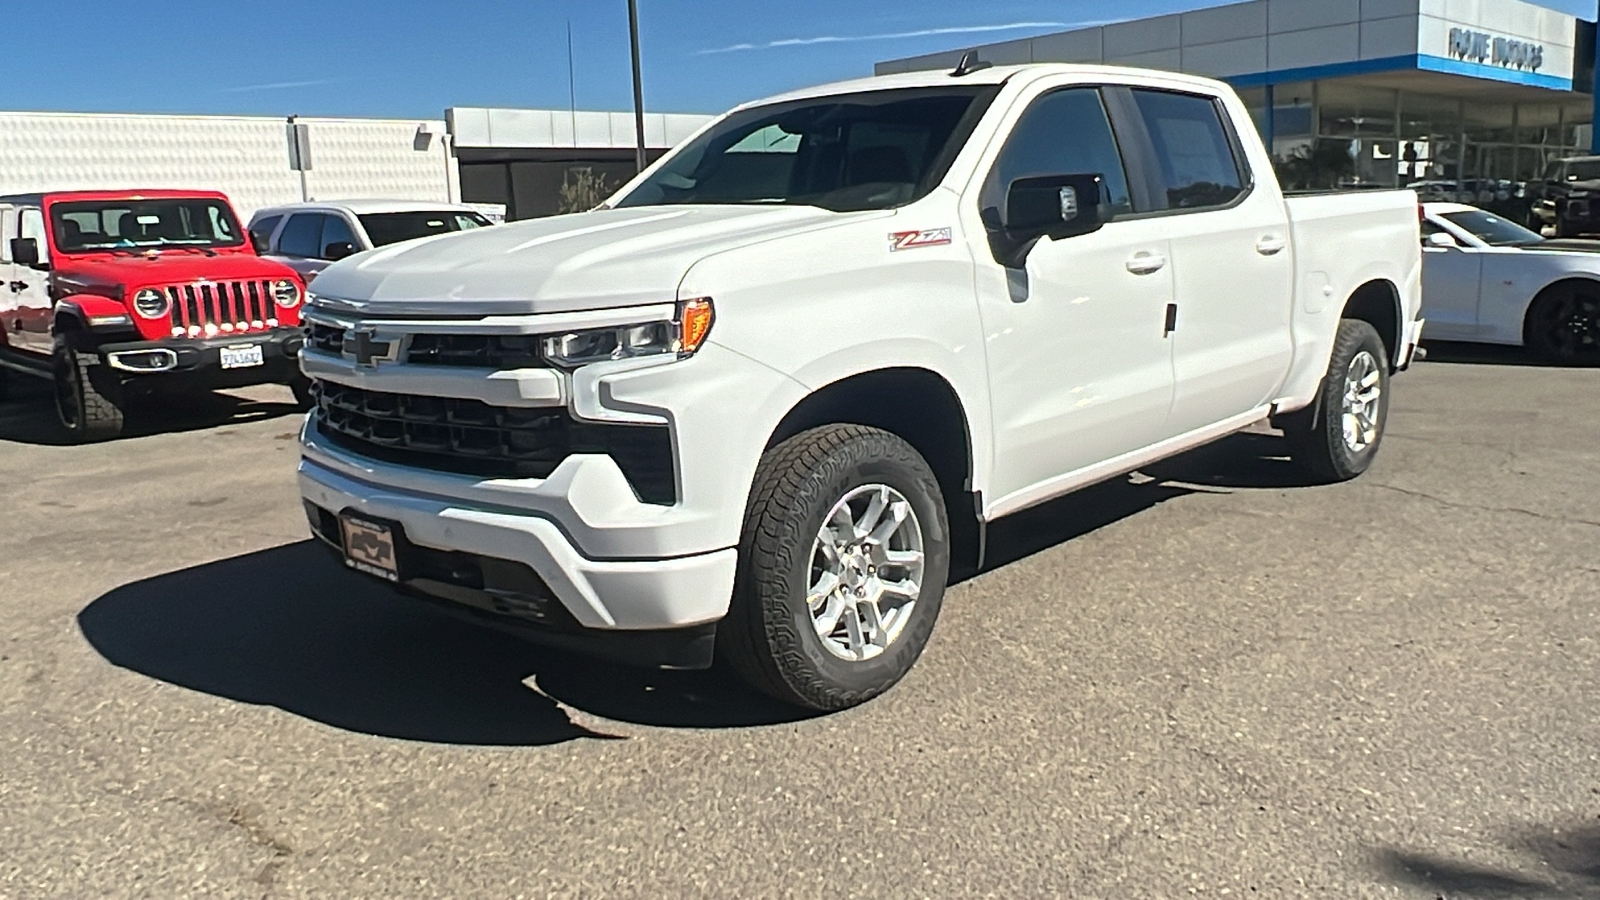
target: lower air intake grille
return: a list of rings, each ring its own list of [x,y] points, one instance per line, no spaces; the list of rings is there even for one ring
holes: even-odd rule
[[[567,457],[576,454],[605,454],[615,460],[642,502],[671,506],[677,500],[670,434],[665,426],[607,425],[575,421],[564,408],[497,407],[478,401],[370,391],[324,381],[316,382],[318,429],[333,443],[349,451],[386,462],[455,473],[504,478],[546,478]]]

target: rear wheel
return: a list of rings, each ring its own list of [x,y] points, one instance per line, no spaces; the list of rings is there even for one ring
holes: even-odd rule
[[[758,470],[741,540],[733,604],[718,636],[718,653],[752,685],[785,702],[816,710],[837,710],[865,702],[896,684],[918,659],[930,637],[942,603],[949,568],[949,528],[939,484],[925,460],[908,443],[891,433],[863,426],[832,425],[805,432],[767,451]]]
[[[83,442],[102,441],[120,436],[124,430],[126,402],[122,384],[110,369],[93,356],[79,353],[65,337],[58,337],[53,355],[54,389],[57,411],[61,424],[75,440]]]
[[[1533,352],[1548,361],[1568,365],[1600,365],[1600,282],[1574,281],[1553,286],[1539,295],[1530,306],[1524,324],[1524,343]]]
[[[1291,458],[1318,481],[1330,483],[1350,480],[1367,471],[1376,456],[1386,427],[1389,398],[1389,377],[1388,352],[1378,332],[1366,321],[1347,319],[1340,323],[1330,364],[1318,401],[1307,409],[1282,419],[1281,424],[1291,447]]]

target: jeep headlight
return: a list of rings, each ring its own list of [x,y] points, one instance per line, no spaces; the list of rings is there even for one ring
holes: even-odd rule
[[[681,358],[694,354],[703,343],[712,323],[713,309],[710,299],[698,299],[680,303],[674,320],[578,331],[547,337],[544,343],[544,357],[553,365],[570,368],[597,362],[641,358],[675,354]]]
[[[288,280],[281,280],[273,283],[272,290],[276,304],[280,307],[286,308],[295,306],[301,301],[300,290],[295,282]]]
[[[153,319],[164,317],[169,312],[169,302],[167,296],[159,290],[147,287],[136,292],[133,299],[133,305],[136,312],[144,318]]]

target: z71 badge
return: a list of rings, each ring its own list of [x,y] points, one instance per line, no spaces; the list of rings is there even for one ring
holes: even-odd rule
[[[895,252],[926,247],[948,245],[953,242],[953,232],[952,228],[947,227],[927,230],[893,233],[889,235],[891,252]]]

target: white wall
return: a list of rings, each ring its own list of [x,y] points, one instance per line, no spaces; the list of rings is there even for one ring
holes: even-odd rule
[[[601,149],[633,149],[636,145],[635,119],[632,113],[621,112],[455,107],[445,112],[457,146],[478,148]],[[712,116],[689,114],[649,113],[644,116],[646,145],[654,149],[668,149],[688,138],[711,120]]]
[[[280,118],[29,113],[0,113],[0,194],[54,190],[160,188],[221,190],[229,195],[245,218],[259,207],[302,200],[301,175],[290,168],[286,121]],[[452,165],[443,136],[443,122],[426,123],[436,133],[425,145],[416,136],[422,121],[303,119],[310,131],[312,167],[306,179],[311,198],[389,198],[445,201],[452,195]]]

